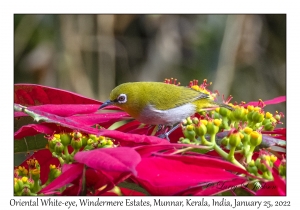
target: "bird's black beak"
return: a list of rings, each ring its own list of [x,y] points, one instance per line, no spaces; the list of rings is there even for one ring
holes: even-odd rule
[[[105,107],[113,104],[113,101],[109,100],[106,101],[100,106],[98,110],[104,108]]]

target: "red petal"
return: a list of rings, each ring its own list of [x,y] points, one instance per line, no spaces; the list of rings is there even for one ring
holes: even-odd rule
[[[123,125],[116,129],[117,130],[123,132],[127,132],[137,128],[141,125],[141,123],[135,120],[132,121]]]
[[[187,164],[183,162],[176,160],[167,159],[160,157],[153,157],[151,158],[143,158],[139,165],[137,166],[138,176],[136,177],[136,181],[146,188],[147,191],[153,194],[154,193],[160,195],[162,195],[157,191],[158,187],[159,189],[168,187],[168,192],[163,192],[172,194],[185,189],[189,187],[197,185],[202,182],[220,181],[225,180],[237,178],[239,177],[222,169],[215,168],[211,167],[205,167],[194,164]]]
[[[68,117],[68,119],[73,120],[79,123],[84,125],[88,125],[92,126],[93,125],[98,124],[102,126],[109,126],[114,123],[118,121],[125,120],[129,118],[130,117],[127,113],[123,112],[118,112],[120,113],[104,113],[98,114],[100,113],[88,114],[80,116],[76,116]]]
[[[79,114],[85,114],[94,113],[98,110],[99,106],[99,104],[62,104],[64,105],[58,104],[60,105],[54,104],[49,104],[47,105],[33,106],[28,108],[28,110],[35,111],[41,111],[57,115],[63,117],[74,116],[72,115]]]
[[[265,105],[268,105],[281,103],[286,101],[286,96],[280,96],[273,99],[264,101],[263,101]],[[261,102],[255,101],[253,101],[251,102],[246,103],[248,104],[244,104],[244,107],[247,107],[248,105],[259,106],[257,105]]]
[[[128,196],[145,196],[145,194],[141,192],[136,191],[132,189],[124,188],[120,187],[120,189],[123,195]]]
[[[73,131],[72,130],[67,128],[62,127],[55,124],[49,123],[41,123],[39,124],[31,124],[23,126],[17,131],[15,132],[14,137],[16,139],[21,139],[27,136],[33,136],[38,134],[42,134],[51,135],[55,133],[59,133],[64,131],[69,132]]]
[[[192,156],[173,155],[159,154],[155,154],[165,158],[175,160],[181,161],[188,164],[197,164],[197,166],[209,167],[214,168],[236,172],[250,175],[247,171],[227,161],[222,160],[217,158],[209,157],[204,155]]]
[[[103,129],[97,134],[100,135],[101,135],[109,137],[116,139],[120,142],[121,146],[131,146],[129,147],[142,145],[149,144],[166,144],[170,143],[165,139],[162,139],[154,136],[150,136],[135,134],[130,134],[121,132],[114,130],[109,130]]]
[[[192,195],[203,196],[216,195],[216,194],[230,190],[234,190],[233,191],[237,188],[244,186],[246,186],[247,180],[244,178],[236,178],[238,179],[219,181],[221,182],[210,183],[206,185],[207,187],[203,189],[201,186],[202,189],[198,189],[198,192],[196,192]]]
[[[98,104],[100,105],[103,104],[99,101],[87,98],[78,94],[68,91],[60,89],[45,86],[33,84],[15,84],[14,87],[14,102],[25,106],[29,106],[47,104]]]
[[[108,148],[98,149],[90,151],[86,151],[78,152],[74,157],[75,160],[88,166],[95,169],[108,171],[127,172],[131,172],[136,175],[136,171],[135,169],[136,165],[140,162],[141,159],[140,156],[134,149],[126,147],[119,147],[117,148]]]
[[[151,156],[159,152],[167,153],[171,153],[176,151],[176,149],[182,149],[188,147],[192,147],[196,149],[197,148],[201,149],[208,148],[205,146],[199,146],[186,144],[170,143],[166,142],[166,144],[145,145],[135,147],[135,149],[141,156],[142,157],[146,157]]]

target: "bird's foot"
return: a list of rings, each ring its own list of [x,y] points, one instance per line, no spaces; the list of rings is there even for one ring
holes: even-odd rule
[[[167,139],[169,142],[170,140],[167,133],[168,133],[167,131],[166,133],[160,134],[156,137],[158,137],[163,139]]]
[[[164,133],[158,135],[159,138],[168,139],[166,140],[170,141],[169,136],[170,134],[180,126],[180,123],[179,123],[174,126],[169,126],[170,128],[170,130]]]

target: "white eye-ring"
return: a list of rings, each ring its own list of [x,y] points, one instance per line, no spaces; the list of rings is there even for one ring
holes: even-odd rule
[[[126,94],[120,94],[117,99],[118,103],[126,103],[127,102],[127,98]]]

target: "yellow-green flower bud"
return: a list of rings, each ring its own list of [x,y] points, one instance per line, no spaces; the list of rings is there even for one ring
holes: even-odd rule
[[[233,111],[232,112],[235,119],[240,120],[243,118],[243,108],[244,107],[240,108],[241,107],[237,108]]]
[[[255,112],[254,111],[250,111],[250,109],[247,115],[248,122],[249,121],[253,121],[252,118]]]
[[[268,155],[264,155],[266,154],[262,155],[261,159],[266,161],[270,161],[270,156]]]
[[[38,181],[40,178],[40,170],[38,169],[34,169],[32,170],[31,171],[31,176],[32,174],[31,178],[35,181]]]
[[[252,115],[252,120],[257,123],[262,122],[264,119],[264,115],[263,114],[258,112],[254,112],[253,117]]]
[[[227,109],[223,107],[220,107],[219,112],[220,115],[224,117],[226,117],[230,114],[230,110]]]
[[[254,106],[250,105],[248,105],[247,108],[249,112],[254,110]]]
[[[269,123],[264,125],[264,130],[269,131],[273,131],[275,127],[272,123]]]
[[[258,175],[258,170],[256,166],[252,166],[254,167],[249,167],[248,170],[249,172],[255,175]]]
[[[249,119],[247,117],[248,111],[249,110],[246,110],[241,120],[241,121],[245,122]]]
[[[197,125],[199,123],[199,119],[196,117],[195,116],[192,120],[193,124]]]
[[[90,144],[86,145],[84,148],[85,152],[86,151],[94,149],[94,148],[93,144],[88,145]]]
[[[278,169],[280,176],[284,177],[285,179],[286,175],[286,161],[287,160],[283,159],[280,164],[278,168]]]
[[[221,117],[221,116],[218,112],[212,111],[211,112],[211,118],[216,119],[220,119]]]
[[[229,142],[229,138],[228,137],[224,137],[221,141],[221,143],[223,146],[227,146]]]
[[[214,125],[219,127],[222,123],[222,120],[220,119],[214,119],[213,121]]]
[[[261,144],[262,140],[262,134],[261,134],[256,131],[254,131],[250,133],[250,141],[251,145],[256,147],[257,146]]]
[[[228,115],[228,119],[232,121],[236,121],[236,119],[235,119],[233,111],[231,111]]]
[[[254,107],[254,111],[257,112],[261,111],[261,108],[259,107]]]
[[[278,113],[277,115],[276,113],[275,118],[277,121],[280,121],[281,117]]]
[[[28,177],[24,177],[26,176],[22,177],[23,178],[19,181],[23,181],[21,182],[25,184],[28,183]]]
[[[24,187],[21,193],[22,196],[30,196],[31,195],[31,191],[30,191],[29,187],[25,186]]]
[[[27,187],[31,190],[33,190],[34,186],[34,180],[32,179],[28,179],[27,183],[25,185],[24,183],[24,188]]]
[[[18,180],[15,180],[15,187],[17,191],[15,192],[21,192],[21,190],[22,190],[24,186],[24,181],[23,183],[22,179],[20,179],[14,178]],[[26,178],[28,179],[27,176]],[[26,182],[27,184],[27,181]]]
[[[260,168],[261,171],[263,172],[267,172],[268,170],[267,166],[263,163],[261,163]]]
[[[89,137],[90,138],[94,140],[97,140],[98,137],[94,134],[90,134],[88,135]]]
[[[245,133],[243,136],[243,138],[241,138],[241,142],[242,140],[243,145],[248,144],[250,140],[250,135],[249,135]]]
[[[113,145],[113,141],[110,139],[107,140],[107,145]]]
[[[246,127],[245,126],[244,131],[246,134],[250,134],[253,130],[252,128]]]
[[[273,176],[272,175],[269,171],[264,171],[266,172],[263,172],[262,176],[264,179],[273,180]]]
[[[229,143],[231,147],[236,147],[240,144],[241,140],[241,137],[239,132],[234,132],[236,133],[232,133],[229,138]]]
[[[112,148],[112,145],[105,145],[101,148]]]
[[[181,141],[181,143],[186,144],[190,144],[191,143],[189,139],[187,138],[183,138]]]
[[[48,141],[49,148],[50,150],[54,150],[56,143],[61,141],[62,140],[55,138],[57,137],[52,136],[54,137],[49,138]]]
[[[261,158],[257,158],[255,162],[255,165],[259,168],[261,164]]]
[[[77,131],[78,132],[74,132],[73,135],[73,137],[77,139],[82,137],[82,134],[81,133]]]
[[[73,137],[71,142],[71,146],[75,149],[80,149],[82,146],[82,138],[75,138]]]
[[[86,136],[84,136],[80,139],[82,139],[82,145],[83,147],[87,145],[88,137]]]
[[[187,123],[189,125],[193,123],[190,117],[189,117],[185,119],[187,120]]]
[[[221,120],[217,119],[212,120],[214,121],[210,121],[208,122],[206,128],[207,126],[207,133],[211,135],[212,135],[216,134],[219,130],[219,127],[221,123]]]
[[[104,136],[99,136],[98,139],[99,142],[103,141],[101,140],[106,140],[106,137]]]
[[[94,140],[90,139],[87,140],[87,145],[90,145],[94,143]]]
[[[64,133],[60,135],[61,142],[64,146],[68,146],[70,144],[71,140],[71,136],[69,134],[65,133]]]
[[[277,161],[277,157],[275,155],[271,155],[270,157],[270,161],[274,163]]]
[[[14,192],[15,194],[20,192],[21,190],[20,185],[19,185],[17,180],[19,179],[15,178],[14,179]]]
[[[102,148],[102,147],[106,146],[106,142],[105,144],[98,143],[94,143],[94,147]]]
[[[270,112],[266,112],[265,116],[266,116],[267,119],[271,119],[273,116]]]
[[[198,137],[199,136],[203,136],[207,133],[207,129],[206,124],[207,126],[207,121],[205,120],[200,120],[200,121],[197,125],[196,123],[195,131]]]
[[[58,155],[59,155],[63,152],[64,148],[64,146],[61,142],[57,142],[54,148],[55,153]]]
[[[255,166],[255,163],[253,159],[249,162],[249,164],[247,165],[251,166]]]
[[[195,141],[195,138],[196,134],[194,130],[195,129],[193,125],[188,125],[184,131],[183,132],[184,136],[192,141]]]
[[[104,138],[100,141],[100,145],[104,146],[105,145],[107,144],[107,140],[108,139]]]
[[[264,155],[263,154],[262,159],[266,161],[267,162],[265,162],[268,166],[273,167],[273,161],[272,163],[270,155]]]
[[[208,122],[207,120],[200,120],[200,122],[206,126]]]
[[[265,118],[262,123],[262,125],[267,125],[265,124],[271,123],[271,120],[267,118]]]
[[[16,170],[16,172],[18,175],[19,176],[27,176],[28,174],[28,170],[23,166],[19,166]]]
[[[48,181],[50,182],[54,180],[56,178],[61,174],[61,169],[56,167],[55,165],[50,164],[49,168],[50,168]]]
[[[189,131],[193,131],[194,130],[194,126],[193,125],[189,125],[185,128]]]
[[[258,173],[258,170],[255,164],[254,160],[251,160],[247,167],[247,170],[251,173],[255,175],[259,174]]]

